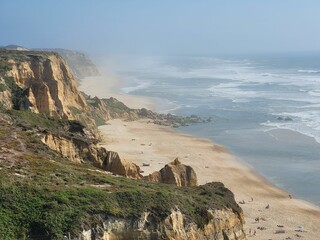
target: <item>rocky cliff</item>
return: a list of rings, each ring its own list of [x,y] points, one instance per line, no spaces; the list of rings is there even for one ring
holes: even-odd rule
[[[29,109],[34,112],[71,120],[75,119],[79,120],[87,125],[92,132],[95,126],[94,121],[91,116],[89,107],[81,93],[78,90],[76,81],[70,69],[63,58],[57,54],[52,52],[15,51],[0,50],[0,83],[2,87],[0,91],[1,102],[5,108],[13,108],[19,110]]]
[[[74,239],[89,240],[102,240],[106,239],[111,240],[141,239],[150,240],[164,239],[177,240],[240,240],[246,239],[245,234],[243,231],[243,216],[237,214],[228,208],[224,209],[209,209],[203,213],[209,219],[201,228],[194,222],[189,220],[187,216],[180,211],[178,207],[171,210],[166,218],[157,224],[155,224],[154,217],[151,212],[143,212],[139,219],[127,219],[100,215],[99,217],[101,224],[91,229],[83,230],[79,237]]]
[[[30,106],[34,111],[34,112],[47,114],[53,116],[59,116],[63,118],[73,119],[74,115],[72,114],[73,108],[87,110],[87,106],[85,100],[77,88],[75,80],[70,69],[59,55],[52,53],[41,53],[26,52],[21,60],[21,54],[15,54],[15,51],[8,51],[7,58],[5,60],[2,53],[2,61],[5,61],[10,67],[12,69],[6,72],[6,77],[9,78],[11,77],[18,86],[25,91],[26,97],[29,101]]]

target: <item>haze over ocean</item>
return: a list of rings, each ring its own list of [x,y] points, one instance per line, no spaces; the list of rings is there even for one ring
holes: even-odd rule
[[[243,161],[251,165],[261,174],[273,183],[291,193],[320,206],[320,193],[319,189],[320,177],[320,83],[320,55],[310,53],[298,54],[252,56],[247,58],[220,59],[211,57],[134,57],[130,59],[127,55],[118,67],[114,66],[114,70],[124,82],[123,92],[127,93],[161,98],[168,104],[177,106],[170,110],[163,108],[158,110],[184,115],[195,114],[206,118],[210,117],[212,122],[180,128],[179,130],[199,136],[209,138],[225,146]]]

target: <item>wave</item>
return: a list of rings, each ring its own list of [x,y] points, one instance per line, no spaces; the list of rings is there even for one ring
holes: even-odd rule
[[[120,88],[120,91],[127,94],[139,90],[148,88],[151,84],[151,82],[147,81],[143,81],[131,76],[129,77],[127,77],[123,78],[123,84],[124,86]]]
[[[300,69],[302,70],[298,70],[297,72],[302,73],[320,73],[320,70],[308,70]]]
[[[319,117],[320,115],[320,111],[311,110],[309,111],[297,112],[293,113],[283,112],[284,113],[272,114],[275,116],[282,117],[282,119],[286,119],[284,118],[290,119],[290,121],[280,120],[275,121],[271,121],[269,120],[260,124],[263,126],[274,128],[282,129],[286,129],[298,132],[305,135],[314,138],[319,144],[320,142],[320,121]]]

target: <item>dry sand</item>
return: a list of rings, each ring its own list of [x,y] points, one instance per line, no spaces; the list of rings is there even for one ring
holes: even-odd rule
[[[240,204],[244,212],[246,222],[245,229],[248,239],[279,240],[288,239],[297,239],[320,240],[320,208],[298,199],[290,199],[289,194],[267,182],[266,180],[259,176],[248,166],[242,163],[234,156],[228,153],[223,146],[218,145],[209,140],[197,138],[186,134],[179,133],[170,128],[149,123],[147,120],[143,120],[132,122],[124,122],[120,120],[113,120],[104,125],[99,128],[104,137],[104,145],[107,149],[119,152],[121,156],[136,163],[141,167],[146,175],[161,168],[176,157],[180,157],[183,163],[192,166],[197,173],[199,184],[203,184],[213,181],[220,181],[224,183],[226,187],[233,191],[237,202],[244,201],[244,204]],[[152,100],[134,96],[134,97],[122,95],[125,103],[135,104],[139,107],[147,107],[153,104]],[[95,87],[95,83],[91,82],[92,93],[99,90],[99,86]],[[278,230],[284,230],[285,233],[274,234]],[[150,163],[149,167],[142,167],[143,163]],[[109,96],[115,96],[111,91]],[[139,99],[137,102],[133,103],[134,99]],[[265,230],[257,229],[261,228]]]
[[[112,97],[116,98],[120,101],[125,102],[128,107],[133,108],[140,108],[144,107],[151,110],[155,110],[156,103],[156,99],[146,97],[142,98],[138,96],[127,94],[120,93],[118,90],[121,83],[117,76],[110,74],[106,76],[101,76],[89,77],[82,79],[79,86],[80,91],[84,92],[92,97],[96,96],[100,98],[107,98]]]

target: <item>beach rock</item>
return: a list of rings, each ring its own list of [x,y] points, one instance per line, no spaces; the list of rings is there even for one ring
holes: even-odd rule
[[[154,182],[166,183],[170,184],[174,184],[178,186],[196,186],[197,184],[197,177],[195,172],[192,167],[182,164],[178,157],[174,161],[168,164],[158,172],[158,171],[155,172],[143,178],[146,180]]]

